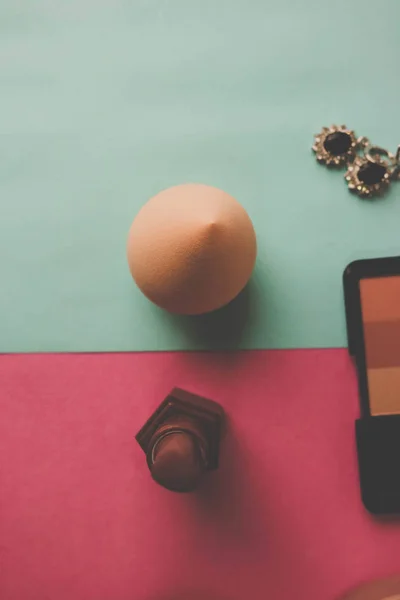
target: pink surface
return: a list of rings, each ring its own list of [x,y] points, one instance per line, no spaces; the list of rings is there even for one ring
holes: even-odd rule
[[[234,355],[177,354],[0,356],[0,600],[294,600],[329,600],[361,581],[400,570],[400,524],[376,521],[366,513],[360,502],[353,430],[358,408],[355,374],[345,350],[251,352]],[[230,418],[220,471],[209,477],[199,495],[179,496],[164,490],[150,480],[142,451],[134,441],[134,434],[165,394],[176,385],[213,398],[224,405]]]

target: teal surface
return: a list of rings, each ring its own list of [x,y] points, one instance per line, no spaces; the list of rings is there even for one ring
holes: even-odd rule
[[[362,202],[348,193],[341,173],[332,173],[317,164],[310,150],[314,134],[324,125],[344,123],[393,151],[400,142],[399,104],[400,86],[400,1],[248,0],[0,0],[0,352],[39,351],[110,351],[180,349],[235,346],[246,348],[342,346],[346,344],[341,285],[342,268],[354,258],[400,253],[400,182],[383,202]],[[175,318],[152,306],[135,287],[126,267],[125,246],[129,225],[141,205],[158,190],[183,182],[203,182],[226,189],[246,207],[256,227],[259,246],[258,264],[249,291],[223,313],[199,319]]]

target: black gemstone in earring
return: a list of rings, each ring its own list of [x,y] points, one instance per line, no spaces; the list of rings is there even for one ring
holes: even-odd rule
[[[358,169],[358,179],[363,183],[367,185],[373,185],[378,184],[382,181],[384,177],[387,172],[387,168],[380,164],[371,161],[367,161]]]
[[[344,125],[340,126],[333,125],[329,128],[325,126],[320,133],[315,136],[314,144],[312,149],[316,154],[317,161],[328,166],[339,167],[346,165],[354,159],[359,142],[356,138],[354,132],[350,130]]]
[[[324,143],[323,143],[325,150],[334,156],[339,156],[346,153],[350,148],[352,143],[351,136],[345,132],[337,131],[336,132],[329,134],[325,139]]]
[[[397,162],[396,157],[389,152],[381,148],[374,146],[369,146],[365,148],[364,153],[356,156],[354,162],[349,165],[345,176],[349,189],[363,198],[372,198],[383,194],[387,189],[391,180],[395,177]]]

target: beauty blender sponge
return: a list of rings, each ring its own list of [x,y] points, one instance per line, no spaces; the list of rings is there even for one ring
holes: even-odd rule
[[[143,294],[155,304],[173,313],[194,315],[213,311],[225,305],[235,298],[248,282],[255,264],[257,250],[255,231],[246,210],[231,196],[222,190],[202,184],[185,184],[166,189],[149,200],[142,208],[134,220],[129,233],[127,248],[128,263],[133,278]]]

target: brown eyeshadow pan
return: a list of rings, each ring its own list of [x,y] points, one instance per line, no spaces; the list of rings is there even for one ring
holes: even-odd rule
[[[360,279],[361,312],[363,324],[366,368],[367,372],[369,403],[371,415],[400,414],[400,276]]]

